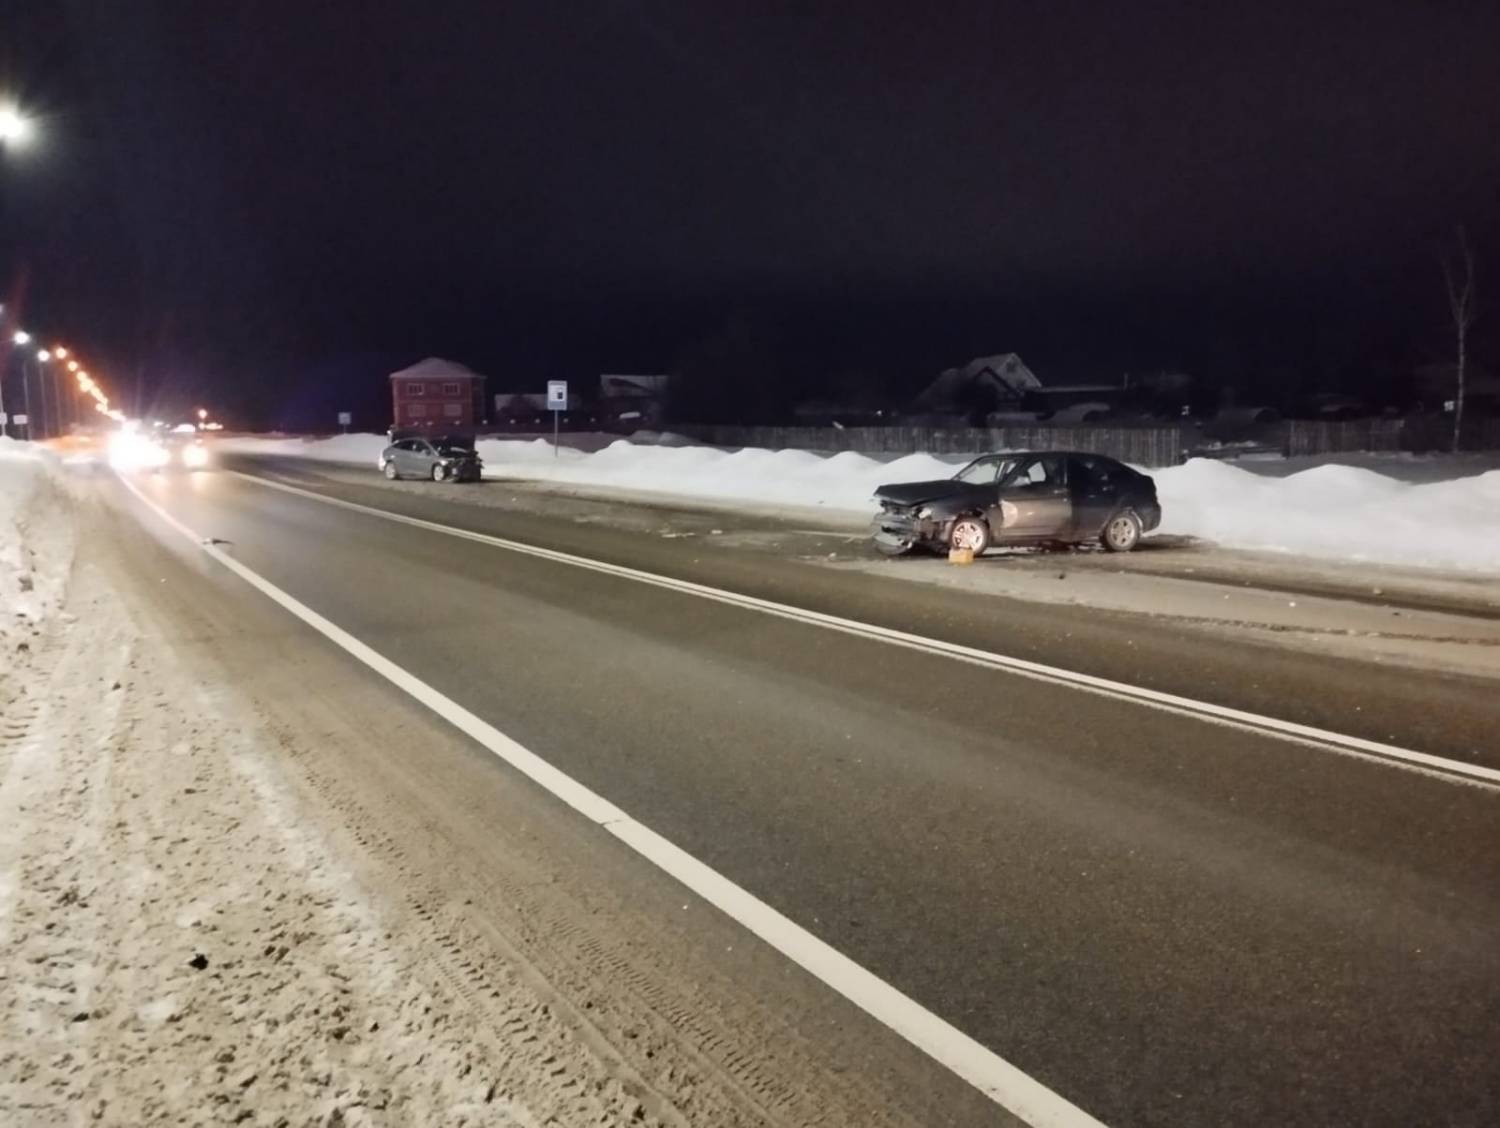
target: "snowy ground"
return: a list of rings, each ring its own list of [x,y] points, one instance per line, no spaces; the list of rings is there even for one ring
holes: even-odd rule
[[[1360,458],[1365,465],[1323,463],[1279,477],[1208,459],[1153,471],[1165,514],[1159,534],[1192,537],[1231,547],[1355,561],[1486,572],[1500,571],[1500,469],[1464,474],[1477,464],[1459,462],[1460,477],[1434,481],[1440,460],[1391,458],[1371,470],[1372,459]],[[636,445],[622,440],[594,452],[564,448],[555,454],[547,441],[483,440],[479,445],[488,476],[633,490],[693,499],[775,506],[816,507],[846,516],[869,515],[871,493],[882,483],[950,477],[959,462],[916,453],[886,463],[851,451],[827,457],[809,452],[748,449],[730,452],[703,446]],[[385,444],[384,436],[360,434],[320,440],[243,438],[221,440],[226,448],[373,465]]]
[[[0,672],[15,653],[28,650],[40,631],[40,625],[60,603],[72,550],[70,526],[65,522],[47,520],[48,511],[63,503],[49,469],[51,456],[33,447],[0,436]]]
[[[359,878],[348,841],[291,775],[298,753],[229,682],[212,683],[163,627],[160,612],[90,534],[82,499],[44,458],[9,447],[0,458],[0,610],[7,625],[0,661],[0,1125],[213,1123],[451,1125],[682,1124],[668,1108],[644,1106],[613,1065],[549,1010],[556,997],[511,968],[480,996],[462,979],[481,947],[453,958],[438,925],[428,925]]]

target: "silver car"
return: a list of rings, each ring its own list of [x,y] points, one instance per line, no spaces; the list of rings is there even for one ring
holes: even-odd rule
[[[381,452],[378,466],[387,479],[422,478],[434,481],[480,481],[482,465],[471,438],[450,436],[410,436],[395,439]]]

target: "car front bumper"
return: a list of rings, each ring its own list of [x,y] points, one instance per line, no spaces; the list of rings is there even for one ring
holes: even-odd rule
[[[904,549],[919,544],[943,543],[946,539],[948,527],[952,521],[919,518],[913,513],[883,511],[872,519],[871,533],[873,538],[880,546],[896,549]]]
[[[482,464],[478,462],[458,462],[446,464],[446,475],[450,480],[462,482],[478,482],[482,476]]]

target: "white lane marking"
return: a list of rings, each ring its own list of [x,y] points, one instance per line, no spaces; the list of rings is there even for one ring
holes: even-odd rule
[[[349,510],[544,559],[631,580],[791,620],[949,658],[1254,733],[1462,783],[1500,789],[1500,770],[1197,700],[811,610],[443,524],[345,500],[238,471],[228,471],[245,481]]]
[[[256,573],[186,526],[122,475],[122,484],[167,525],[199,546],[210,557],[613,836],[1014,1115],[1035,1128],[1104,1128],[1103,1124],[679,847]]]

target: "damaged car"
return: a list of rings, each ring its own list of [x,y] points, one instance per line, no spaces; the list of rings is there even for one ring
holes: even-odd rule
[[[392,443],[382,450],[377,466],[387,479],[424,478],[439,482],[479,482],[482,475],[482,461],[476,451],[474,438],[461,435],[416,436],[392,434]]]
[[[1160,525],[1161,511],[1153,478],[1104,455],[1068,452],[1023,452],[980,456],[949,479],[879,486],[874,497],[881,508],[874,521],[874,544],[885,555],[900,555],[921,547],[939,551],[966,550],[977,556],[990,547],[1097,544],[1114,553],[1134,550],[1142,536]]]

